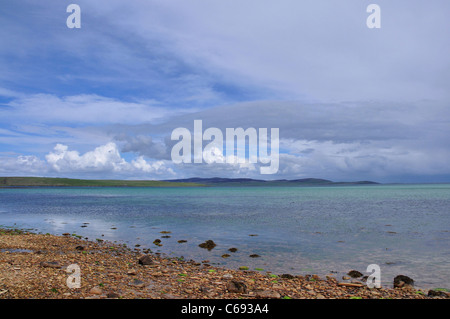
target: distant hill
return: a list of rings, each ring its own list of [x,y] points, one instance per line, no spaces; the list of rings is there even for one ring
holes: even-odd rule
[[[283,179],[281,180],[273,180],[269,181],[257,179],[243,178],[219,178],[221,177],[205,178],[194,177],[192,178],[157,181],[151,180],[93,180],[60,178],[33,177],[0,177],[0,188],[11,187],[180,187],[219,186],[327,186],[350,185],[364,185],[379,184],[371,181],[341,182],[334,182],[329,180],[310,178],[290,180]]]
[[[181,183],[161,181],[137,180],[88,180],[80,179],[58,178],[36,177],[0,177],[0,188],[3,187],[188,187],[205,186],[200,184],[185,182]]]
[[[371,181],[340,182],[334,182],[329,180],[323,179],[309,178],[289,180],[284,179],[278,180],[269,180],[271,181],[257,179],[243,178],[219,178],[221,177],[205,178],[193,177],[193,178],[166,180],[164,180],[169,182],[186,183],[198,183],[213,186],[326,186],[331,185],[335,186],[340,185],[366,185],[379,184]]]

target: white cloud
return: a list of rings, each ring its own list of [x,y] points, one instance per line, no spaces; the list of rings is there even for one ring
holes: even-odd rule
[[[171,162],[163,160],[156,161],[146,160],[142,155],[128,162],[122,157],[115,143],[111,142],[104,145],[99,146],[94,149],[83,154],[75,150],[69,150],[69,146],[62,144],[57,144],[52,151],[45,156],[45,160],[42,160],[35,156],[29,156],[21,155],[14,157],[0,157],[0,174],[7,176],[13,176],[18,175],[25,176],[29,175],[34,176],[72,176],[87,178],[97,177],[98,178],[129,178],[134,177],[138,179],[152,179],[156,176],[160,176],[163,179],[173,177],[175,174],[171,166]]]
[[[31,175],[36,176],[40,176],[48,171],[48,167],[45,162],[41,160],[37,157],[32,155],[21,155],[14,157],[9,156],[7,157],[0,157],[0,174],[4,176],[27,176]]]
[[[160,161],[150,162],[146,161],[143,156],[139,156],[139,157],[131,162],[132,166],[139,171],[141,171],[146,173],[163,174],[161,173],[175,175],[175,174],[171,167],[167,168],[166,165],[166,161],[158,160]]]
[[[58,144],[55,146],[54,151],[49,153],[46,157],[47,162],[52,168],[58,172],[68,172],[91,171],[103,171],[118,172],[127,168],[127,163],[121,156],[115,144],[113,143],[108,143],[108,144],[95,148],[95,150],[87,152],[81,156],[78,151],[69,151],[67,145]]]

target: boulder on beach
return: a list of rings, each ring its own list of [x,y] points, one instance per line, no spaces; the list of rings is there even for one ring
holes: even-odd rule
[[[394,280],[393,284],[394,288],[410,288],[414,286],[414,280],[407,276],[403,275],[399,275],[395,277]]]
[[[439,297],[450,298],[450,293],[447,289],[441,288],[436,288],[428,291],[428,296],[431,297]]]
[[[359,278],[363,276],[364,275],[360,272],[355,270],[350,270],[352,271],[349,271],[347,275],[351,277],[352,278]]]

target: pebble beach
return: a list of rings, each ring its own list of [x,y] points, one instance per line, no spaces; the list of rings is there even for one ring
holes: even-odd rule
[[[15,229],[1,229],[0,234],[0,299],[116,299],[287,299],[412,299],[449,298],[449,293],[445,291],[425,291],[408,284],[401,288],[382,287],[369,289],[362,279],[338,278],[332,274],[323,278],[313,274],[302,276],[255,271],[243,266],[238,269],[228,269],[209,265],[208,260],[196,261],[165,256],[107,241],[91,241],[67,234],[61,235],[37,234]],[[79,270],[78,287],[73,287],[72,269],[69,265],[76,265]]]

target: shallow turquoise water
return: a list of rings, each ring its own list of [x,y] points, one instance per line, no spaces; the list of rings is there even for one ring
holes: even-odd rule
[[[377,264],[381,267],[382,283],[391,287],[394,275],[403,274],[412,277],[419,288],[450,287],[450,184],[431,185],[387,185],[323,187],[232,187],[178,188],[34,188],[0,189],[0,225],[30,228],[45,233],[75,233],[92,239],[99,238],[127,243],[131,246],[138,244],[153,251],[200,261],[206,259],[213,263],[230,267],[247,266],[277,273],[303,274],[314,273],[321,275],[337,272],[336,277],[352,268],[365,273],[368,264]],[[198,243],[213,239],[218,245],[211,251],[199,248]],[[161,238],[163,246],[159,247],[152,244],[155,238]],[[229,253],[229,247],[238,247],[237,253]],[[249,254],[259,254],[260,258],[250,258]],[[225,259],[220,256],[228,252],[231,256]],[[168,230],[171,234],[160,234]],[[188,242],[180,244],[181,239]]]

